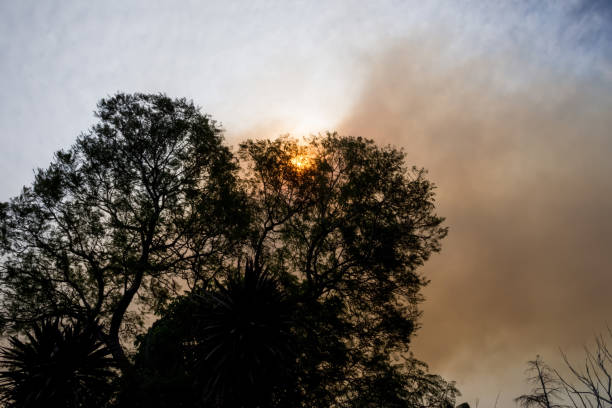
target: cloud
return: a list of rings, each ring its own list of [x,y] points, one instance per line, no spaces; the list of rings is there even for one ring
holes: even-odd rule
[[[609,321],[612,301],[608,288],[612,287],[612,184],[609,177],[612,172],[612,140],[610,136],[612,99],[609,85],[585,76],[560,72],[533,65],[523,59],[519,52],[486,58],[476,56],[453,63],[447,58],[452,49],[440,38],[429,38],[425,42],[417,39],[401,41],[371,59],[371,73],[354,107],[338,128],[341,133],[366,136],[382,142],[404,147],[411,163],[429,168],[431,179],[438,185],[437,196],[439,213],[447,218],[450,234],[443,244],[442,253],[433,257],[423,270],[432,281],[425,291],[423,327],[414,345],[417,355],[431,365],[432,369],[458,381],[467,399],[473,403],[475,397],[487,398],[492,406],[498,391],[503,391],[499,406],[509,405],[522,387],[524,362],[539,354],[558,364],[558,346],[568,350],[579,348]]]

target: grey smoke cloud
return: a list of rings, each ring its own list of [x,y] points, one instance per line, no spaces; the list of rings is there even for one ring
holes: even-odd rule
[[[365,136],[406,148],[409,162],[429,169],[431,179],[437,184],[438,213],[446,217],[450,232],[439,253],[422,270],[432,281],[425,291],[423,326],[414,344],[415,353],[437,371],[458,382],[466,400],[473,404],[478,397],[482,406],[493,406],[497,393],[501,391],[498,407],[513,406],[512,398],[523,391],[525,362],[540,353],[550,363],[559,364],[559,346],[567,351],[578,350],[610,321],[612,276],[612,187],[611,88],[609,83],[574,74],[560,73],[525,61],[519,53],[506,53],[498,58],[470,58],[455,64],[448,64],[444,42],[429,39],[426,45],[418,41],[403,41],[372,60],[372,71],[358,101],[338,129],[341,133]]]

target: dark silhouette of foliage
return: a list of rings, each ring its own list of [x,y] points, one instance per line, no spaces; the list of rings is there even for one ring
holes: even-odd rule
[[[110,379],[117,374],[111,369],[112,363],[108,350],[97,338],[94,332],[79,325],[67,325],[62,327],[57,320],[49,320],[33,325],[32,330],[25,333],[25,339],[9,337],[9,345],[0,351],[0,364],[5,368],[0,373],[0,393],[2,400],[9,407],[23,408],[52,407],[74,408],[95,407],[103,407],[110,400],[112,390]]]
[[[243,270],[231,270],[223,280],[181,298],[172,304],[163,318],[156,322],[141,340],[136,363],[140,373],[139,384],[130,384],[141,390],[137,396],[134,389],[127,390],[121,400],[122,406],[132,405],[132,401],[139,400],[142,406],[178,406],[176,396],[184,406],[229,407],[245,407],[272,406],[276,394],[286,381],[290,368],[295,363],[295,352],[290,332],[293,328],[292,313],[294,309],[289,300],[282,292],[275,278],[264,271],[254,268],[252,263],[248,262]]]
[[[185,298],[155,325],[140,346],[140,355],[149,355],[148,364],[159,359],[149,351],[155,346],[170,345],[169,358],[160,362],[183,361],[179,371],[194,379],[194,387],[202,393],[204,406],[223,407],[370,407],[451,406],[457,393],[453,384],[427,372],[427,366],[413,357],[408,345],[417,326],[419,291],[426,281],[416,270],[438,247],[446,232],[441,218],[433,214],[433,185],[426,180],[422,170],[405,168],[403,153],[391,147],[381,148],[366,139],[330,135],[313,137],[306,146],[284,137],[273,141],[248,141],[242,144],[240,153],[243,163],[243,185],[247,193],[251,223],[235,260],[230,253],[225,260],[225,268],[243,258],[251,259],[244,276],[230,272],[221,283]],[[173,333],[182,333],[179,341],[166,342]],[[260,280],[264,267],[273,280]],[[173,364],[166,371],[175,373]]]
[[[404,152],[391,147],[378,147],[372,140],[330,134],[309,138],[304,145],[286,137],[275,140],[245,141],[239,149],[240,164],[223,144],[218,126],[188,101],[171,99],[163,95],[119,94],[100,102],[97,115],[101,121],[66,151],[59,151],[48,169],[38,171],[33,185],[0,209],[0,321],[5,332],[16,331],[50,317],[95,323],[91,331],[107,346],[123,375],[117,400],[120,406],[174,407],[371,407],[449,406],[457,393],[453,384],[427,372],[427,367],[411,355],[410,340],[418,326],[420,290],[428,282],[417,270],[438,249],[447,231],[434,208],[434,188],[421,169],[406,167]],[[134,339],[147,311],[162,316],[139,341],[134,362],[127,356],[121,340]]]
[[[114,358],[124,372],[130,365],[120,340],[122,335],[131,336],[141,323],[141,313],[134,308],[134,300],[139,300],[139,310],[156,310],[176,294],[178,277],[192,285],[208,276],[210,268],[217,267],[217,257],[228,252],[227,245],[242,217],[239,195],[234,187],[236,164],[230,151],[223,145],[219,127],[191,103],[183,99],[174,100],[163,95],[119,94],[100,101],[96,115],[100,120],[68,150],[57,152],[51,166],[37,171],[34,183],[0,210],[2,237],[2,257],[0,263],[0,320],[12,331],[49,316],[68,317],[83,322],[98,320],[98,335],[110,348]]]
[[[250,237],[242,251],[254,259],[256,266],[264,263],[279,276],[287,291],[293,294],[298,308],[295,329],[299,353],[291,406],[314,406],[347,407],[375,405],[382,406],[446,405],[454,401],[456,389],[437,376],[426,374],[425,366],[412,357],[408,346],[417,324],[420,289],[428,282],[416,271],[439,246],[447,231],[442,225],[443,218],[434,215],[433,186],[426,178],[423,170],[406,167],[404,153],[392,147],[379,147],[372,140],[328,134],[311,138],[303,145],[290,138],[246,142],[241,145],[240,156],[245,170],[244,181],[252,211]]]
[[[276,280],[251,262],[247,262],[244,273],[231,273],[222,284],[217,283],[214,291],[203,292],[199,297],[199,312],[195,315],[197,344],[195,364],[198,386],[202,386],[204,398],[208,406],[231,407],[257,407],[270,405],[274,388],[283,381],[287,369],[295,359],[290,331],[292,327],[292,307],[279,288]]]
[[[194,346],[195,338],[194,321],[193,317],[197,310],[197,305],[192,296],[186,295],[178,298],[166,307],[162,317],[153,324],[144,335],[139,335],[136,342],[138,349],[135,359],[135,369],[123,376],[118,399],[118,407],[124,407],[171,408],[196,407],[201,393],[194,387],[193,364],[195,360]]]

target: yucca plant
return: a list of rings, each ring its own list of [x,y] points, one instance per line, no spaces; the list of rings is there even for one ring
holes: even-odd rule
[[[274,392],[282,387],[282,383],[295,362],[291,333],[293,308],[274,277],[258,266],[248,261],[243,274],[239,272],[231,273],[223,283],[216,282],[216,287],[199,296],[199,312],[197,316],[197,346],[196,379],[203,392],[203,400],[206,406],[229,408],[271,406]]]
[[[109,352],[97,338],[94,332],[79,325],[62,325],[58,319],[44,321],[39,324],[34,324],[22,339],[16,336],[9,338],[7,347],[0,348],[0,364],[4,370],[0,372],[0,398],[8,407],[23,408],[54,407],[69,408],[102,407],[109,401],[111,389],[110,379],[114,374]]]

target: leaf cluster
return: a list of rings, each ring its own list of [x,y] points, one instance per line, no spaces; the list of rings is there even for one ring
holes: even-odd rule
[[[62,324],[57,320],[47,320],[39,324],[35,324],[30,331],[25,332],[25,340],[15,336],[8,338],[9,345],[1,349],[0,354],[4,368],[0,373],[0,399],[10,407],[50,407],[80,408],[106,405],[112,394],[111,380],[115,375],[112,360],[109,356],[109,351],[99,340],[91,328],[84,328],[80,325]]]

